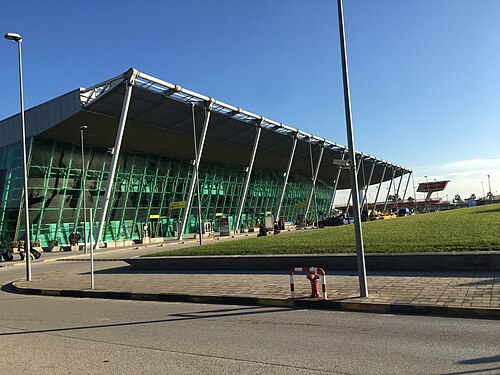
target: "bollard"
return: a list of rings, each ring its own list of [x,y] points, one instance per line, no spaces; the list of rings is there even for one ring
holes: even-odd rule
[[[311,267],[295,267],[290,270],[290,282],[291,298],[296,298],[296,295],[294,283],[294,276],[295,272],[308,272],[307,278],[311,283],[311,297],[309,298],[327,299],[326,284],[326,275],[325,271],[321,268]],[[320,277],[322,280],[322,295],[319,294],[318,286]]]

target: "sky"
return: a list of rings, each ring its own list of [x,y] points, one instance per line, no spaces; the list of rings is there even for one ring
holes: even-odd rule
[[[1,33],[16,32],[22,35],[25,106],[29,108],[79,87],[88,87],[124,72],[131,67],[167,81],[347,146],[336,0],[256,0],[226,1],[220,0],[152,1],[19,1],[3,4],[0,16]],[[500,85],[500,0],[343,0],[355,144],[355,149],[413,170],[415,183],[438,180],[450,180],[448,187],[439,197],[451,199],[457,194],[464,198],[474,194],[481,196],[489,191],[489,181],[493,194],[500,192]],[[17,49],[14,42],[1,39],[0,44],[0,120],[19,112]],[[339,194],[338,204],[346,195]]]

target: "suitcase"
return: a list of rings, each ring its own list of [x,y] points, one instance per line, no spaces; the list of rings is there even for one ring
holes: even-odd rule
[[[34,249],[31,249],[30,251],[32,255],[33,255],[35,259],[39,259],[41,257],[41,253]]]

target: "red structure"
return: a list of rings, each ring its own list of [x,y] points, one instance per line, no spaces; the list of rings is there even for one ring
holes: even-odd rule
[[[443,191],[447,186],[450,181],[446,180],[447,181],[437,181],[431,182],[419,183],[419,185],[417,189],[417,192],[421,192],[434,193],[434,192]]]
[[[446,181],[438,181],[421,183],[420,182],[416,192],[420,192],[427,193],[427,195],[425,199],[426,202],[429,202],[432,194],[435,192],[443,191],[447,186],[450,181],[448,180],[444,180]]]

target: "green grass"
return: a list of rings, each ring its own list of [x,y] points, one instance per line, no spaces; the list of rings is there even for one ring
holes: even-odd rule
[[[480,251],[500,251],[500,204],[489,205],[445,211],[364,223],[362,225],[365,251],[381,253],[410,252]],[[346,253],[355,252],[354,225],[345,225],[338,227],[329,227],[319,230],[305,230],[292,233],[284,232],[280,235],[223,242],[202,246],[195,246],[187,248],[152,254],[147,256],[247,255],[254,254],[307,254],[330,253]]]

